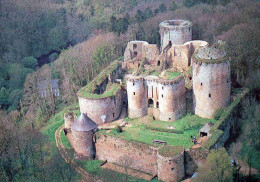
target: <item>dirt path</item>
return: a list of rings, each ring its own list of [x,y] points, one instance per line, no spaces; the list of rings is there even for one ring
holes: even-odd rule
[[[102,180],[98,179],[98,177],[94,175],[88,173],[75,162],[70,158],[68,153],[66,149],[64,147],[62,143],[61,137],[61,133],[64,128],[64,125],[62,125],[55,131],[55,135],[56,145],[60,153],[64,160],[74,168],[78,173],[82,175],[82,180],[80,181],[94,182],[99,181],[97,182],[102,182]]]

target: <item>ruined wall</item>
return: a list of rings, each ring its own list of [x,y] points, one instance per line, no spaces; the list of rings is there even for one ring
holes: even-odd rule
[[[125,68],[129,69],[134,68],[134,69],[139,67],[141,61],[144,59],[146,60],[148,64],[154,65],[157,64],[158,60],[158,57],[160,53],[158,48],[156,44],[148,44],[148,42],[142,41],[131,41],[127,44],[127,48],[125,49],[124,56],[124,61],[123,66],[124,70]]]
[[[195,114],[201,117],[206,118],[213,118],[214,113],[216,110],[229,105],[230,103],[231,82],[230,73],[230,63],[224,55],[204,55],[204,50],[202,55],[200,53],[201,57],[195,56],[193,58],[193,102]],[[211,50],[207,53],[213,54],[215,50]],[[207,60],[200,60],[203,56]],[[211,57],[213,59],[207,59]]]
[[[160,120],[165,121],[174,121],[178,119],[183,116],[186,112],[186,98],[185,91],[186,93],[185,86],[185,81],[182,75],[181,77],[177,80],[179,81],[169,82],[162,82],[158,83],[159,95],[159,103],[160,117],[159,115]]]
[[[199,40],[194,40],[196,41],[191,41],[187,42],[182,45],[173,45],[167,52],[167,62],[170,67],[174,67],[184,69],[182,70],[187,70],[189,66],[191,66],[192,65],[191,58],[195,51],[197,51],[199,48],[208,46],[208,42]]]
[[[159,58],[158,57],[160,53],[158,48],[156,44],[148,44],[144,46],[145,53],[145,57],[148,63],[152,65],[156,65],[158,61]]]
[[[123,164],[124,160],[129,160],[133,162],[131,164],[130,162],[130,167],[144,172],[156,175],[157,173],[157,151],[158,149],[151,146],[147,144],[144,144],[136,142],[132,142],[102,134],[101,133],[97,133],[95,134],[96,142],[96,158],[100,160],[106,160],[109,162],[115,163],[121,165]]]
[[[92,99],[80,97],[78,97],[80,110],[81,113],[85,113],[88,117],[96,123],[98,124],[102,124],[104,122],[101,120],[101,116],[104,115],[106,116],[105,122],[109,122],[113,121],[118,118],[121,112],[122,104],[122,89],[119,89],[115,96],[102,98],[96,99]]]
[[[93,136],[93,131],[81,132],[73,130],[71,130],[72,140],[73,145],[74,149],[74,154],[76,159],[85,160],[92,160],[94,157],[94,153]]]
[[[168,64],[172,67],[179,67],[183,69],[187,69],[189,67],[190,63],[190,52],[189,45],[174,45],[168,50],[167,55],[167,60]]]
[[[128,42],[128,43],[124,53],[124,61],[128,61],[133,59],[142,60],[144,57],[145,59],[145,54],[144,45],[146,45],[149,43],[145,41],[132,41]]]
[[[75,114],[72,112],[68,112],[70,113],[64,113],[64,126],[65,124],[64,128],[68,130],[72,129],[71,128],[72,121],[73,123],[75,118],[74,117]]]
[[[161,45],[161,51],[171,42],[172,45],[181,45],[188,41],[191,41],[192,35],[192,31],[191,26],[192,28],[192,23],[186,20],[167,20],[161,23],[160,22],[160,27]]]
[[[147,90],[146,86],[142,77],[137,76],[127,75],[126,77],[127,87],[128,105],[128,114],[130,118],[135,118],[147,115],[148,111],[148,107]]]
[[[188,45],[189,47],[190,52],[190,56],[194,54],[199,48],[203,47],[207,47],[209,45],[208,42],[200,40],[192,40],[194,41],[189,41],[184,44],[184,45]]]
[[[185,175],[184,164],[184,149],[181,153],[174,156],[166,156],[161,154],[159,149],[159,151],[157,156],[158,174],[158,179],[167,182],[177,182],[177,181],[182,179]]]

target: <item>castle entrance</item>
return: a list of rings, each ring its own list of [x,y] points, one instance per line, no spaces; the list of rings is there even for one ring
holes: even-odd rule
[[[151,107],[151,109],[154,105],[154,103],[152,99],[148,99],[148,107]]]

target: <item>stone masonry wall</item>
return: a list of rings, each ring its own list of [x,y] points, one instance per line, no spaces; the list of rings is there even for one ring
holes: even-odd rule
[[[85,113],[88,117],[96,123],[98,124],[102,124],[104,122],[101,120],[101,116],[103,115],[107,115],[106,116],[105,122],[109,122],[113,121],[118,118],[121,112],[122,104],[122,89],[119,89],[115,96],[113,97],[108,97],[96,99],[90,99],[86,98],[78,97],[79,102],[80,110],[81,113]]]
[[[88,160],[92,160],[94,157],[94,147],[92,137],[93,139],[93,131],[81,132],[76,131],[72,130],[71,133],[72,137],[72,141],[74,148],[74,154],[76,159]]]
[[[171,157],[165,157],[159,154],[158,155],[157,161],[158,167],[158,179],[163,181],[166,182],[177,182],[177,181],[182,179],[185,175],[184,164],[184,150],[181,154]]]
[[[127,87],[128,105],[128,114],[130,118],[135,118],[147,115],[148,111],[148,110],[147,89],[145,84],[143,78],[136,78],[133,76],[128,76],[132,78],[128,79],[127,80]]]
[[[72,121],[73,123],[75,118],[74,117],[75,114],[72,112],[68,112],[70,113],[65,113],[64,116],[64,120],[65,124],[64,128],[70,130],[71,128]]]
[[[207,64],[203,63],[202,64],[193,62],[193,91],[194,95],[193,99],[195,114],[201,117],[206,118],[213,118],[214,113],[216,110],[229,105],[230,103],[231,82],[230,77],[230,64],[228,61],[224,63]]]
[[[158,84],[159,96],[159,103],[160,117],[159,115],[160,120],[165,121],[174,121],[178,119],[183,116],[186,112],[186,98],[185,91],[186,93],[185,86],[185,82],[183,76],[178,82],[169,84],[164,84],[160,83]]]
[[[121,165],[124,163],[124,160],[130,160],[130,167],[144,172],[156,175],[157,173],[157,151],[158,149],[148,145],[140,143],[132,142],[102,134],[101,133],[97,133],[95,134],[96,142],[96,158],[100,160],[106,160],[109,162],[115,163]]]
[[[160,27],[161,45],[161,51],[168,45],[171,40],[171,42],[172,45],[181,45],[188,41],[191,41],[192,36],[192,32],[191,28],[192,26],[191,22],[184,20],[167,20],[161,23],[160,22]]]

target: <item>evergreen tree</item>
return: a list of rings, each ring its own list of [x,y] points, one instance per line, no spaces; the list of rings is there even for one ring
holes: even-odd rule
[[[161,13],[166,12],[167,8],[166,7],[162,2],[159,6],[159,10]]]

